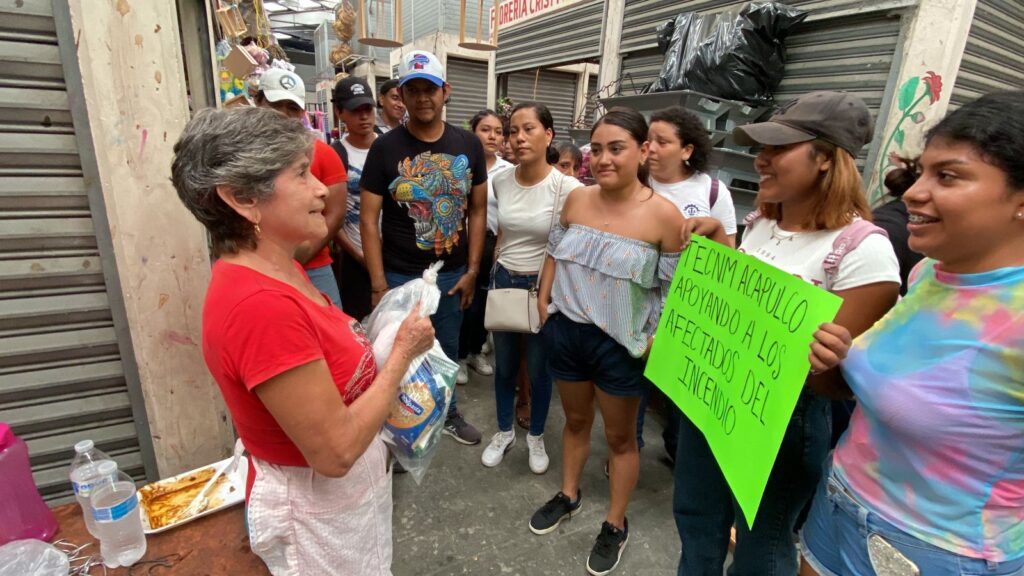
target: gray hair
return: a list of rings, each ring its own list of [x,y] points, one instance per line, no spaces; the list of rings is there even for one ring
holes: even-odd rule
[[[205,109],[198,112],[186,126],[175,146],[171,180],[182,202],[211,235],[215,255],[238,253],[241,248],[255,249],[257,240],[254,226],[223,201],[216,191],[219,186],[227,187],[240,200],[265,201],[273,195],[275,178],[302,155],[311,155],[313,135],[299,122],[268,108],[241,107],[229,109]]]

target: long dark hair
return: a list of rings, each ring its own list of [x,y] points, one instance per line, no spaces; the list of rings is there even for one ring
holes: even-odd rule
[[[552,143],[548,145],[546,152],[546,160],[549,165],[557,164],[559,158],[559,154],[557,150],[553,145],[554,139],[557,134],[554,125],[554,121],[551,112],[545,105],[535,101],[524,101],[514,106],[509,117],[511,119],[519,110],[532,109],[543,127],[552,131]]]
[[[969,144],[977,150],[987,162],[1005,172],[1008,185],[1015,190],[1024,190],[1024,162],[1020,162],[1024,154],[1024,90],[993,92],[965,105],[948,115],[927,132],[925,142],[926,148],[935,138]]]
[[[692,145],[694,150],[686,163],[689,169],[698,172],[706,172],[708,167],[708,159],[712,146],[708,133],[702,121],[693,113],[679,106],[673,106],[654,112],[651,117],[650,123],[659,122],[665,122],[674,126],[676,135],[683,146]]]
[[[474,132],[482,120],[488,117],[494,117],[501,121],[502,120],[495,111],[488,109],[483,109],[476,113],[471,119],[469,123],[470,129]]]
[[[591,130],[591,138],[598,127],[604,124],[615,126],[623,129],[640,145],[647,141],[648,125],[643,116],[634,109],[618,106],[612,108],[595,123]],[[646,187],[649,177],[648,168],[642,162],[638,169],[638,178]]]

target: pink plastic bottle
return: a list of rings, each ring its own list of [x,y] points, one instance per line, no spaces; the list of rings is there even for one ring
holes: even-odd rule
[[[54,536],[58,528],[55,518],[41,497],[34,483],[26,444],[12,432],[8,424],[0,422],[0,484],[3,488],[0,492],[0,545],[14,540],[30,538],[48,541]]]

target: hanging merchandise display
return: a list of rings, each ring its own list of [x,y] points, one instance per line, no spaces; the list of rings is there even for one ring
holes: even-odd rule
[[[331,25],[340,43],[335,45],[331,50],[329,57],[330,61],[336,68],[342,65],[351,55],[353,51],[350,43],[355,34],[355,30],[356,14],[355,10],[349,1],[345,0],[337,5],[334,12],[335,17]]]
[[[218,21],[220,25],[224,37],[236,39],[245,35],[247,31],[247,27],[239,9],[237,4],[230,4],[218,8],[216,12]]]
[[[288,61],[283,49],[279,46],[271,31],[269,19],[262,0],[241,0],[229,3],[217,0],[216,10],[221,36],[216,46],[218,65],[218,81],[220,102],[225,106],[249,105],[258,90],[258,78],[273,66],[294,72],[294,66]]]
[[[658,46],[665,55],[659,77],[644,92],[690,90],[727,99],[763,105],[773,102],[775,91],[783,77],[785,58],[784,42],[790,31],[808,16],[809,12],[774,2],[751,2],[738,11],[727,11],[711,14],[683,13],[657,28]]]
[[[490,10],[492,14],[486,30],[484,29],[485,15],[484,0],[477,0],[475,27],[475,35],[470,41],[466,41],[467,13],[467,0],[460,0],[459,46],[467,49],[487,51],[497,51],[498,15],[498,10]]]
[[[403,45],[401,24],[402,18],[402,1],[387,3],[383,0],[359,0],[358,4],[359,26],[360,24],[358,41],[362,44],[369,46],[389,48],[399,48]],[[389,4],[395,8],[388,23],[386,15],[386,8]],[[390,39],[385,35],[389,23],[392,30]]]

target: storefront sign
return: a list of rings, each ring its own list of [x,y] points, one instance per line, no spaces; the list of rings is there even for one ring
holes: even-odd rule
[[[751,528],[781,443],[810,367],[808,357],[813,334],[821,323],[832,321],[842,302],[840,298],[754,258],[701,237],[695,237],[682,255],[663,311],[646,369],[646,376],[663,390],[704,435]]]
[[[491,9],[489,22],[493,24],[495,9],[497,10],[499,31],[520,24],[536,17],[548,14],[562,8],[581,2],[583,0],[505,0],[498,2],[497,7]],[[488,24],[489,31],[492,24]]]

